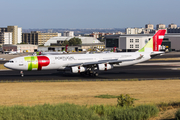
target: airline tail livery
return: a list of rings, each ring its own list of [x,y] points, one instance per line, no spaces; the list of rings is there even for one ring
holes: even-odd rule
[[[92,76],[98,76],[98,72],[96,71],[106,71],[110,69],[113,69],[113,67],[119,67],[132,65],[149,60],[153,54],[154,55],[163,54],[159,50],[160,47],[164,37],[166,30],[159,30],[148,42],[143,48],[135,52],[130,52],[110,53],[105,53],[85,54],[69,54],[51,55],[31,56],[27,56],[14,58],[10,60],[6,63],[3,65],[7,68],[21,71],[21,76],[24,76],[23,71],[42,70],[55,70],[67,72],[67,71],[73,73],[79,73]]]

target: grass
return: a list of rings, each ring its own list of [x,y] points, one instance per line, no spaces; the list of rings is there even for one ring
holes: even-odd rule
[[[140,104],[149,103],[155,103],[155,104],[163,102],[168,103],[172,101],[176,102],[180,100],[180,80],[154,80],[150,81],[100,81],[68,82],[36,82],[6,83],[0,83],[0,105],[34,105],[48,103],[53,104],[66,102],[71,103],[82,105],[94,105],[94,104],[98,105],[102,104],[117,105],[117,99],[104,99],[93,96],[110,95],[117,96],[121,94],[128,94],[132,97],[138,99],[135,103],[136,105]]]
[[[157,105],[160,111],[165,111],[170,109],[179,108],[180,108],[180,102],[170,102],[168,103],[162,102],[158,104]]]
[[[180,101],[180,80],[153,80],[151,81],[109,81],[79,82],[43,82],[23,83],[25,82],[19,83],[0,83],[0,106],[7,106],[18,105],[29,106],[40,105],[46,103],[50,104],[65,103],[65,102],[72,103],[80,105],[85,105],[89,106],[94,105],[100,105],[113,106],[117,105],[117,98],[111,99],[102,99],[108,97],[117,96],[121,94],[130,94],[131,97],[138,99],[138,101],[135,101],[135,106],[142,104],[149,104],[147,103],[155,104],[159,107],[160,113],[160,118],[174,118],[175,110],[180,104],[179,99]],[[100,98],[93,96],[105,96]],[[113,108],[108,108],[111,109]]]
[[[4,68],[4,64],[0,64],[0,70],[4,69],[8,69],[5,67]]]
[[[94,111],[85,107],[66,103],[67,104],[62,104],[52,105],[48,104],[32,106],[20,106],[4,107],[0,107],[0,119],[7,120],[53,120],[57,119],[68,120],[97,120],[101,118],[96,114],[95,115]]]
[[[112,106],[96,105],[88,107],[86,106],[82,106],[66,103],[64,104],[60,104],[52,105],[48,104],[31,106],[9,106],[11,107],[0,106],[0,119],[6,120],[27,120],[42,120],[57,119],[68,120],[72,120],[76,119],[81,120],[118,120],[120,119],[125,120],[146,120],[151,117],[156,116],[159,112],[157,107],[156,106],[148,105],[144,105],[133,107],[120,107]]]

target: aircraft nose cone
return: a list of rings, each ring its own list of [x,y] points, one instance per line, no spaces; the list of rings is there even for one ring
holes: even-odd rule
[[[4,67],[9,68],[9,64],[7,62],[6,64],[5,62]]]

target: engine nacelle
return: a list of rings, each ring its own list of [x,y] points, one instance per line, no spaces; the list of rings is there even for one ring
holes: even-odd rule
[[[84,72],[88,69],[85,67],[78,66],[74,67],[71,67],[71,72],[73,73],[77,73]]]
[[[106,71],[113,68],[113,65],[111,64],[98,64],[98,69],[101,70]]]

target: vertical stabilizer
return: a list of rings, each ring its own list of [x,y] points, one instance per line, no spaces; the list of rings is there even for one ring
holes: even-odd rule
[[[163,30],[158,30],[158,31],[149,41],[143,48],[138,51],[139,52],[146,52],[159,51],[161,45],[166,31],[165,29],[161,29]]]

